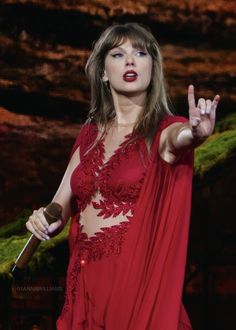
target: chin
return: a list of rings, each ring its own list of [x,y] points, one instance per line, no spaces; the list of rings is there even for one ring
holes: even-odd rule
[[[139,90],[132,90],[134,91],[128,90],[130,91],[124,91],[121,93],[119,93],[127,97],[133,97],[138,96],[147,91],[143,90],[141,91]]]
[[[123,94],[130,93],[142,93],[148,90],[147,89],[147,88],[140,87],[138,88],[135,86],[128,86],[127,88],[123,88],[118,91],[120,93],[125,93]]]
[[[111,91],[113,89],[114,92],[119,95],[124,95],[128,97],[135,96],[136,96],[142,93],[147,92],[147,88],[146,88],[143,86],[136,86],[132,83],[129,83],[131,84],[127,86],[121,85],[123,86],[111,87]],[[131,85],[132,84],[134,85]]]

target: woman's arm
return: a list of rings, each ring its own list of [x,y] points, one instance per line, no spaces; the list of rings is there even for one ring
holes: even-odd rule
[[[57,191],[52,200],[52,202],[56,202],[60,204],[63,208],[61,218],[57,221],[49,225],[46,220],[43,214],[44,207],[34,211],[26,223],[27,229],[35,235],[38,239],[42,240],[46,240],[50,238],[49,235],[57,230],[59,231],[63,229],[66,223],[71,215],[71,208],[70,203],[72,195],[70,184],[70,179],[73,171],[78,165],[80,161],[79,152],[79,146],[71,158],[64,175],[60,185]]]
[[[206,100],[202,98],[199,99],[196,107],[194,92],[194,88],[191,84],[188,89],[189,118],[189,121],[185,123],[180,123],[178,122],[170,125],[162,132],[160,140],[160,154],[163,159],[170,163],[174,163],[183,150],[186,149],[198,146],[209,136],[211,135],[214,129],[215,124],[216,110],[220,97],[219,95],[216,95],[213,101],[209,99]]]

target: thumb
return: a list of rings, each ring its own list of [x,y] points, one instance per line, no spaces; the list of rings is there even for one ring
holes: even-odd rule
[[[49,225],[48,230],[49,234],[52,233],[58,229],[62,224],[62,220],[58,220]]]
[[[190,116],[189,121],[192,128],[196,128],[200,123],[201,122],[201,118],[194,116]]]

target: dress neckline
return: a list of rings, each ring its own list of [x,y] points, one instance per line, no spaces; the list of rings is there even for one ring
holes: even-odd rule
[[[105,157],[106,153],[104,139],[104,137],[99,141],[102,149],[102,159],[103,165],[102,163],[102,168],[105,167],[110,164],[111,161],[121,152],[125,153],[125,148],[132,143],[132,139],[134,136],[133,132],[132,132],[125,135],[123,140],[113,152],[110,157],[107,158]]]

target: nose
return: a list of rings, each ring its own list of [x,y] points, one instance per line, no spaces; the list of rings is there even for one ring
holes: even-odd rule
[[[134,66],[135,64],[134,59],[132,55],[128,55],[126,58],[126,66]]]

